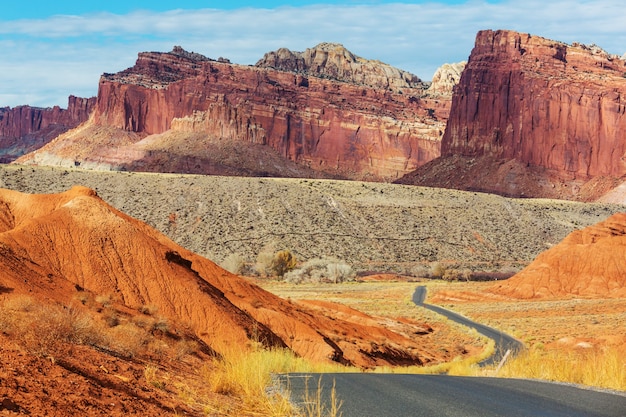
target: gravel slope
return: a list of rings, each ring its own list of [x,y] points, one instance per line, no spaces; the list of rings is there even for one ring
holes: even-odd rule
[[[289,248],[302,260],[327,256],[342,259],[361,270],[412,272],[429,263],[453,261],[461,267],[491,270],[526,264],[541,252],[557,243],[572,231],[601,221],[625,207],[620,205],[531,199],[513,199],[487,194],[401,185],[327,180],[254,178],[91,171],[61,168],[2,165],[0,169],[0,187],[26,192],[41,193],[61,192],[76,184],[94,188],[104,200],[130,215],[146,222],[187,248],[218,262],[233,253],[241,254],[251,264],[263,247]]]

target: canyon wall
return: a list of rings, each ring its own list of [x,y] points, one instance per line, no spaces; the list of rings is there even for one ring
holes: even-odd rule
[[[455,91],[450,118],[442,144],[442,156],[487,156],[514,160],[581,178],[600,176],[620,177],[626,173],[626,62],[615,55],[610,55],[598,47],[578,44],[569,45],[535,36],[508,31],[480,31],[466,68]]]
[[[333,173],[345,178],[380,180],[394,180],[439,155],[441,139],[449,111],[450,97],[443,95],[426,95],[426,86],[417,77],[378,62],[362,60],[335,45],[333,51],[341,51],[329,59],[328,44],[322,44],[316,54],[327,58],[314,60],[315,68],[286,68],[282,63],[280,71],[261,63],[256,66],[234,65],[223,59],[217,61],[176,47],[169,53],[140,53],[135,66],[116,74],[105,74],[101,77],[93,123],[98,126],[111,127],[137,133],[145,137],[171,131],[205,134],[211,141],[239,141],[269,146],[285,158],[316,170]]]
[[[84,98],[69,96],[67,109],[63,109],[58,106],[50,108],[42,108],[27,106],[8,107],[0,108],[0,163],[10,162],[19,156],[32,151],[44,145],[57,136],[87,120],[95,104],[96,98]]]
[[[481,191],[515,197],[541,197],[588,201],[596,200],[617,185],[626,172],[626,61],[593,45],[567,44],[517,32],[488,30],[477,33],[476,42],[459,82],[454,88],[450,116],[442,142],[441,156],[399,179],[398,183]]]

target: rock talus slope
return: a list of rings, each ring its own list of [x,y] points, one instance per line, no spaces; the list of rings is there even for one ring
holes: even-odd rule
[[[177,245],[144,223],[127,216],[102,201],[93,190],[77,186],[63,193],[48,195],[30,195],[8,190],[0,190],[0,284],[3,292],[25,293],[66,303],[79,288],[95,294],[109,294],[121,303],[132,308],[148,305],[157,306],[161,314],[187,326],[200,338],[218,352],[225,346],[249,346],[253,340],[269,346],[287,347],[299,355],[314,360],[329,360],[366,367],[378,365],[419,364],[434,360],[441,355],[421,348],[413,325],[402,331],[392,331],[372,320],[336,320],[328,310],[323,316],[279,298],[240,277],[230,274],[212,262]]]
[[[417,77],[379,62],[364,60],[335,45],[324,44],[309,50],[310,60],[295,58],[294,65],[280,53],[272,61],[268,56],[256,66],[242,66],[213,60],[177,47],[169,53],[141,52],[134,67],[115,74],[105,74],[101,77],[95,110],[89,126],[65,135],[39,151],[19,161],[25,163],[72,165],[75,161],[93,168],[205,173],[217,162],[209,151],[187,153],[182,145],[191,143],[213,148],[234,143],[269,147],[278,157],[308,169],[345,178],[380,180],[394,180],[439,155],[441,138],[449,110],[450,96],[431,97],[425,94],[426,88]],[[109,129],[117,130],[121,141],[97,141],[85,152],[81,144]],[[186,169],[168,161],[177,157],[194,157]],[[285,169],[282,174],[278,168],[273,176],[297,176]]]
[[[469,161],[465,165],[472,165],[482,158],[498,159],[504,163],[512,160],[527,167],[531,175],[538,175],[548,186],[537,185],[535,191],[528,187],[533,196],[556,196],[558,190],[549,190],[560,182],[569,182],[577,188],[564,194],[564,198],[577,198],[579,193],[585,193],[584,183],[595,178],[619,178],[626,174],[626,61],[599,48],[575,43],[570,45],[536,36],[509,31],[488,31],[479,32],[467,65],[455,90],[448,124],[442,142],[442,157],[435,165],[426,168],[420,173],[424,174],[450,164],[450,158],[463,158]],[[473,174],[460,178],[467,169],[461,164],[455,166],[456,178],[430,179],[431,185],[448,181],[450,186],[521,195],[519,191],[491,185],[510,173],[498,172],[499,164],[481,182],[475,181]],[[417,174],[413,178],[414,182],[426,185]],[[445,169],[441,168],[441,176],[445,175]]]
[[[626,217],[626,213],[619,213],[597,224],[572,233],[556,246],[542,253],[527,267],[511,278],[492,287],[491,291],[519,298],[536,298],[569,296],[596,297],[626,297]]]

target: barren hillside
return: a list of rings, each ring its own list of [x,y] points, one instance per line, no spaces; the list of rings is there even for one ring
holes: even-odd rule
[[[322,180],[254,178],[101,172],[57,168],[0,166],[0,187],[22,191],[43,193],[64,191],[77,184],[94,188],[103,199],[122,211],[153,226],[181,245],[219,263],[231,253],[241,254],[250,264],[264,247],[289,248],[302,260],[330,256],[342,259],[359,269],[406,272],[423,271],[424,266],[439,262],[457,262],[460,266],[487,270],[514,267],[530,263],[539,253],[561,241],[570,232],[596,223],[623,209],[620,205],[579,203],[553,200],[511,199],[486,194],[390,184]]]

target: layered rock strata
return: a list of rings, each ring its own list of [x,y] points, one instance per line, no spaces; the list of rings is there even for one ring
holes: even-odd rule
[[[44,145],[57,136],[87,120],[94,107],[96,101],[95,97],[91,98],[84,98],[69,96],[67,109],[63,109],[58,106],[50,108],[42,108],[27,106],[8,107],[0,108],[0,162],[4,163],[9,162],[26,153],[31,152]]]
[[[285,48],[266,53],[262,59],[257,62],[256,67],[271,68],[279,70],[299,73],[346,82],[353,84],[369,86],[380,89],[387,89],[400,92],[404,89],[424,88],[424,84],[420,78],[415,75],[376,60],[369,60],[358,56],[346,49],[343,45],[335,43],[321,43],[313,48],[309,48],[302,52],[295,52]]]
[[[473,164],[476,158],[494,158],[505,162],[513,160],[538,172],[545,170],[547,181],[553,184],[563,181],[585,182],[598,177],[621,177],[626,173],[626,62],[615,55],[611,55],[594,45],[590,46],[575,43],[571,45],[535,36],[509,31],[489,31],[479,31],[468,63],[454,92],[450,117],[442,142],[442,159],[454,157],[469,158]],[[457,188],[467,188],[465,182],[451,179]],[[498,188],[485,183],[484,190],[498,192]],[[567,198],[577,198],[575,191]],[[539,191],[534,196],[546,195]]]
[[[92,126],[98,129],[113,129],[138,135],[140,140],[153,142],[150,135],[160,135],[161,148],[147,150],[143,144],[129,152],[134,157],[126,161],[108,161],[112,153],[124,154],[123,147],[138,142],[127,134],[120,143],[104,143],[76,162],[87,163],[97,161],[113,168],[125,165],[144,166],[147,171],[155,164],[165,171],[178,171],[168,167],[167,144],[172,133],[179,140],[186,133],[192,142],[210,145],[235,142],[267,146],[286,159],[313,170],[344,178],[379,180],[393,180],[439,155],[441,138],[449,110],[449,98],[431,98],[426,96],[425,87],[417,77],[375,61],[362,62],[345,50],[338,55],[324,47],[315,55],[325,54],[324,65],[308,72],[293,72],[258,66],[233,65],[223,59],[217,61],[176,48],[170,53],[140,53],[135,66],[116,74],[105,74],[101,77]],[[71,164],[76,157],[76,145],[95,136],[93,130],[87,135],[76,133],[42,150],[39,159]],[[213,163],[211,155],[201,152],[192,155],[198,161],[196,173]],[[335,68],[342,81],[328,76]],[[161,156],[157,162],[149,158],[157,151]],[[37,161],[27,157],[20,162]]]

